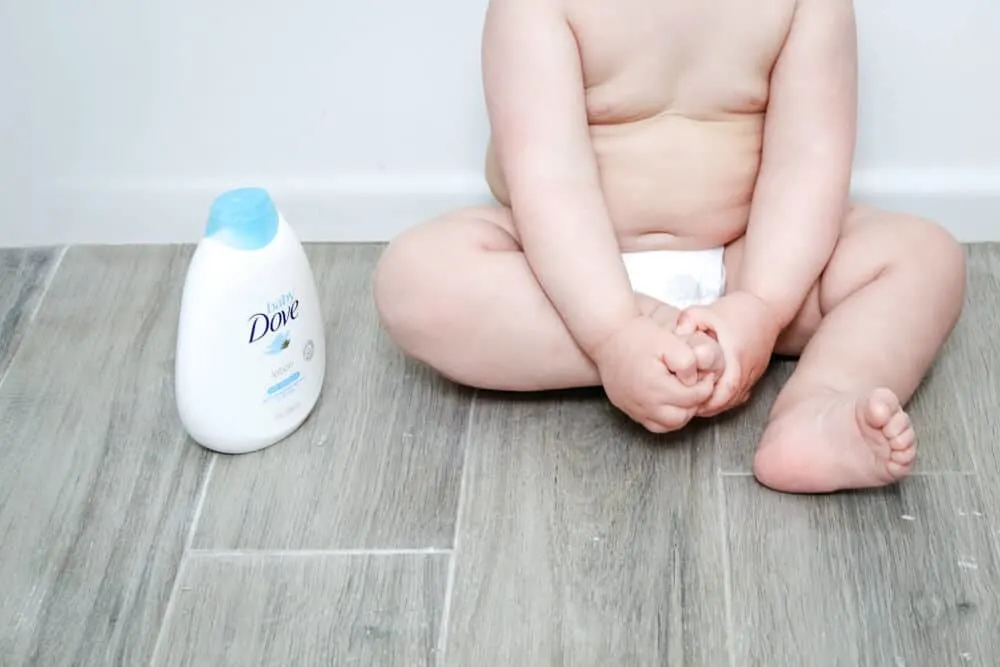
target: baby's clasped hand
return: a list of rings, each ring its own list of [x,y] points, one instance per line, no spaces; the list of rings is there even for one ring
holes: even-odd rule
[[[710,377],[699,372],[699,361],[694,348],[675,334],[659,325],[648,316],[641,315],[631,319],[600,345],[593,356],[604,388],[610,402],[648,430],[655,433],[663,433],[680,429],[694,417],[704,402],[710,398],[714,390],[714,383]]]
[[[715,386],[712,396],[697,412],[698,417],[712,417],[747,401],[750,391],[767,369],[781,328],[765,303],[752,294],[738,291],[727,295],[708,306],[690,308],[681,313],[675,331],[678,336],[690,336],[700,332],[713,335],[718,341],[724,356],[725,369]]]

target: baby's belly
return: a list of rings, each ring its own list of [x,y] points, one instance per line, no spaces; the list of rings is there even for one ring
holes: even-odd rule
[[[664,115],[628,124],[593,126],[591,134],[600,169],[604,194],[623,251],[662,249],[699,249],[724,245],[742,236],[747,226],[751,201],[760,162],[763,131],[763,116],[736,116],[723,120],[695,120],[675,115]],[[487,177],[495,195],[502,203],[509,203],[505,186],[495,164],[487,164]]]

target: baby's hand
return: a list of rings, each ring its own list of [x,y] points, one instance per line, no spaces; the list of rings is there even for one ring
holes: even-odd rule
[[[694,307],[681,313],[676,330],[678,336],[692,336],[700,332],[711,335],[718,340],[725,358],[724,372],[720,375],[711,399],[697,412],[700,417],[711,417],[747,401],[751,389],[767,369],[780,330],[780,326],[766,305],[760,299],[746,292],[734,292],[706,307]]]
[[[656,300],[641,294],[637,294],[637,300],[642,311],[655,322],[688,346],[694,353],[694,372],[687,368],[673,366],[677,357],[665,357],[665,364],[670,372],[676,376],[686,385],[691,385],[707,379],[713,385],[718,378],[722,377],[725,367],[724,353],[717,339],[710,333],[699,331],[678,337],[674,332],[678,319],[677,311]]]
[[[714,383],[699,379],[699,363],[694,349],[687,343],[645,315],[631,320],[603,343],[593,356],[606,392],[611,403],[652,432],[663,433],[679,429],[688,423],[714,391]]]

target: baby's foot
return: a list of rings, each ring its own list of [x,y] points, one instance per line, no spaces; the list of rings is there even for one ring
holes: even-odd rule
[[[893,483],[909,474],[916,455],[915,436],[909,417],[892,391],[882,388],[863,395],[836,393],[816,394],[790,406],[770,422],[764,432],[754,461],[754,474],[762,484],[775,490],[793,493],[826,493],[849,489],[880,487]]]

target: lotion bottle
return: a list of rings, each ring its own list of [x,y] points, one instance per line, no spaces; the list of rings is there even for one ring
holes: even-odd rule
[[[180,419],[191,437],[203,447],[225,454],[241,454],[263,449],[288,437],[302,425],[318,402],[325,375],[325,345],[322,315],[312,271],[301,243],[264,189],[243,188],[223,193],[212,203],[205,232],[191,259],[182,293],[175,360],[175,392]]]

